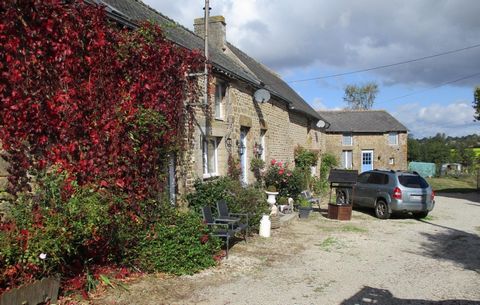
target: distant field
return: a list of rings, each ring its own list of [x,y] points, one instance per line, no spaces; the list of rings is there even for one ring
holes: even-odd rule
[[[476,191],[477,189],[477,180],[476,176],[468,176],[464,177],[458,177],[460,178],[452,177],[431,178],[427,178],[428,182],[436,192],[463,192],[461,193]]]
[[[478,148],[472,148],[472,149],[475,153],[477,157],[480,157],[480,147]]]

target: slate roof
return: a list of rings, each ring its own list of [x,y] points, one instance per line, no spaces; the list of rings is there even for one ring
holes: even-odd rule
[[[295,111],[298,111],[309,114],[317,119],[323,118],[290,87],[290,86],[274,73],[270,71],[267,67],[259,63],[239,49],[229,43],[227,43],[228,48],[263,82],[265,88],[278,97],[291,103]]]
[[[299,111],[316,119],[321,119],[320,115],[303,100],[292,88],[276,75],[267,68],[259,63],[231,44],[227,44],[230,49],[249,69],[246,69],[234,60],[215,48],[209,48],[210,59],[214,67],[230,76],[247,82],[257,88],[262,88],[264,84],[266,88],[276,97],[287,102],[293,106],[295,111]],[[118,21],[130,26],[135,25],[140,21],[146,20],[155,22],[162,26],[168,39],[181,46],[190,49],[204,50],[204,40],[188,29],[150,7],[139,0],[89,0],[102,3],[106,5],[107,13]]]
[[[343,132],[362,133],[374,133],[397,132],[406,132],[409,130],[396,119],[387,112],[383,110],[344,110],[340,111],[317,111],[324,119],[330,123],[330,125],[325,132],[330,133]]]

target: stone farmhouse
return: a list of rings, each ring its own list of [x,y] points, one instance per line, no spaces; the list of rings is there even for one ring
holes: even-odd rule
[[[238,160],[241,170],[243,182],[247,184],[254,182],[254,176],[250,169],[250,160],[254,157],[260,157],[268,163],[273,159],[294,164],[294,148],[299,145],[305,148],[317,151],[321,151],[325,144],[325,135],[320,128],[316,127],[317,122],[323,118],[275,73],[227,41],[226,36],[227,31],[225,18],[221,16],[209,17],[209,54],[213,70],[210,80],[214,89],[209,97],[208,111],[198,105],[196,113],[196,124],[190,144],[190,149],[181,156],[172,156],[170,167],[170,192],[174,194],[183,193],[190,189],[197,178],[206,179],[227,174],[229,157]],[[138,22],[146,20],[155,22],[163,28],[168,39],[185,48],[203,50],[204,46],[204,18],[195,19],[193,32],[137,0],[102,0],[110,17],[127,26],[134,27]],[[268,90],[271,97],[269,101],[264,103],[258,102],[254,99],[254,93],[260,89]],[[198,77],[199,84],[203,83],[202,77]]]
[[[407,170],[408,165],[407,160],[407,135],[408,131],[406,127],[384,110],[367,111],[343,110],[341,111],[321,111],[317,112],[330,124],[326,130],[326,142],[325,151],[332,154],[338,158],[340,167],[346,169],[353,169],[361,172],[373,169]]]

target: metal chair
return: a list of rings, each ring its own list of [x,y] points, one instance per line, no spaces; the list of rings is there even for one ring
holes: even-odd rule
[[[223,200],[218,200],[216,206],[217,204],[217,208],[219,215],[218,220],[231,223],[233,229],[237,232],[244,231],[244,238],[246,242],[246,235],[248,234],[249,224],[249,217],[247,213],[234,213],[230,212],[227,203]],[[242,223],[242,218],[245,218],[245,223]]]
[[[214,219],[210,206],[203,206],[202,209],[203,218],[205,222],[210,228],[210,235],[225,239],[226,247],[226,257],[228,260],[229,244],[230,239],[234,237],[235,233],[230,227],[230,224],[218,222],[218,220]]]

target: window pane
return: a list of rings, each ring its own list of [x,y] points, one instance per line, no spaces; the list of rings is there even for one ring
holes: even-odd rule
[[[342,138],[342,144],[348,146],[353,145],[353,136],[350,134],[344,134]]]
[[[203,166],[203,170],[204,174],[207,174],[208,172],[208,152],[207,141],[204,139],[202,139],[202,150]]]
[[[347,169],[351,169],[352,167],[352,151],[347,151],[346,154],[346,167]]]
[[[211,173],[216,173],[216,153],[215,155],[216,149],[216,140],[212,139],[211,139],[209,140],[208,141],[208,173],[213,174]]]
[[[396,133],[389,133],[389,144],[394,145],[398,144],[398,134]]]
[[[407,175],[401,175],[398,177],[401,185],[411,188],[427,188],[428,184],[423,178],[419,176]]]

